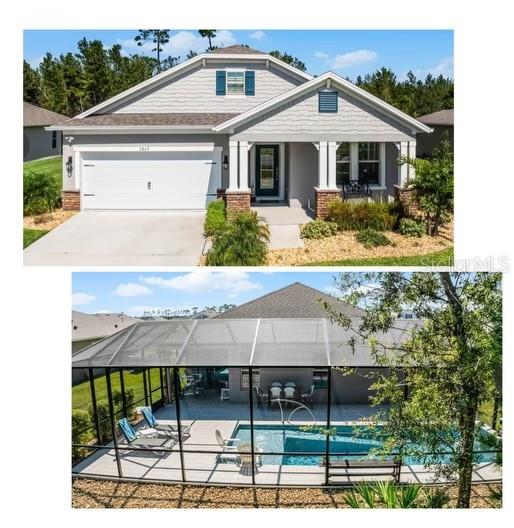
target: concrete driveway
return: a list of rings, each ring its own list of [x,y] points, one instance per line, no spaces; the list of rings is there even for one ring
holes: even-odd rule
[[[117,212],[97,211],[95,212],[80,212],[28,247],[24,252],[24,264],[32,266],[64,265],[85,266],[124,265],[164,265],[197,266],[204,245],[203,228],[204,213],[152,212]]]

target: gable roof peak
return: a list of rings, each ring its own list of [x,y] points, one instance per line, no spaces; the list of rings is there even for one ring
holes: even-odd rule
[[[239,54],[237,53],[246,54],[265,54],[264,52],[245,46],[238,44],[234,44],[236,45],[232,45],[220,48],[216,48],[206,52],[212,54]]]

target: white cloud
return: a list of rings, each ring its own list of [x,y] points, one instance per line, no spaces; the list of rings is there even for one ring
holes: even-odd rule
[[[424,69],[419,69],[413,70],[414,75],[419,78],[425,78],[429,74],[436,76],[443,75],[444,77],[448,77],[453,78],[453,74],[454,62],[452,57],[443,57],[437,64],[431,67]]]
[[[266,36],[265,32],[262,31],[262,30],[258,30],[249,35],[249,38],[256,40],[260,40]]]
[[[182,292],[191,294],[222,290],[227,292],[229,298],[234,298],[243,292],[253,290],[258,290],[262,288],[260,283],[252,281],[248,273],[240,271],[212,272],[200,271],[195,271],[169,279],[165,279],[157,276],[147,277],[140,277],[140,280],[143,284],[178,290]]]
[[[72,303],[74,306],[85,305],[89,304],[96,299],[96,297],[92,295],[86,293],[80,292],[76,293],[73,293],[72,298]]]
[[[123,297],[132,297],[146,295],[151,294],[151,290],[147,287],[141,284],[135,283],[126,283],[124,284],[119,284],[113,292],[114,296],[115,295]]]
[[[208,40],[200,36],[197,32],[187,31],[181,31],[177,33],[171,33],[171,37],[169,42],[163,46],[163,57],[169,56],[180,56],[183,60],[190,50],[200,53],[204,52],[208,46]],[[133,54],[138,54],[153,55],[156,53],[151,51],[154,46],[153,42],[147,42],[140,46],[132,39],[118,40],[118,42],[122,47],[122,53],[126,55]],[[223,47],[235,44],[236,40],[232,32],[225,30],[218,30],[212,42],[214,46]]]
[[[340,297],[342,294],[341,290],[336,286],[332,285],[333,286],[327,286],[323,288],[323,291],[328,294],[335,297]]]
[[[377,51],[369,50],[357,50],[354,51],[336,55],[332,57],[325,53],[321,52],[317,52],[313,55],[317,58],[326,62],[330,69],[339,70],[350,68],[363,63],[375,61],[378,57]]]

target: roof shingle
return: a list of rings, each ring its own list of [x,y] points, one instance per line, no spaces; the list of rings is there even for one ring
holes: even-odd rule
[[[217,48],[213,50],[209,51],[209,53],[224,54],[265,54],[264,52],[248,47],[240,45],[232,45],[225,47],[221,48]]]
[[[40,126],[46,126],[59,123],[69,118],[67,116],[45,109],[24,101],[23,106],[23,127]]]
[[[454,126],[454,109],[445,109],[416,118],[421,122],[429,126],[434,125],[450,126]]]
[[[364,316],[364,311],[359,308],[351,306],[323,292],[297,282],[288,286],[270,293],[259,298],[222,313],[217,317],[230,319],[237,318],[316,318],[329,316],[319,301],[326,301],[335,309],[348,316],[353,317]]]
[[[83,118],[75,118],[59,123],[65,126],[75,126],[79,127],[86,126],[204,126],[213,126],[239,115],[235,113],[119,113],[117,114],[106,114],[94,115]]]

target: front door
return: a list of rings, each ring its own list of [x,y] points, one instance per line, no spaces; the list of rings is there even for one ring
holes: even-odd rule
[[[279,145],[256,145],[256,197],[277,197],[279,193]]]

